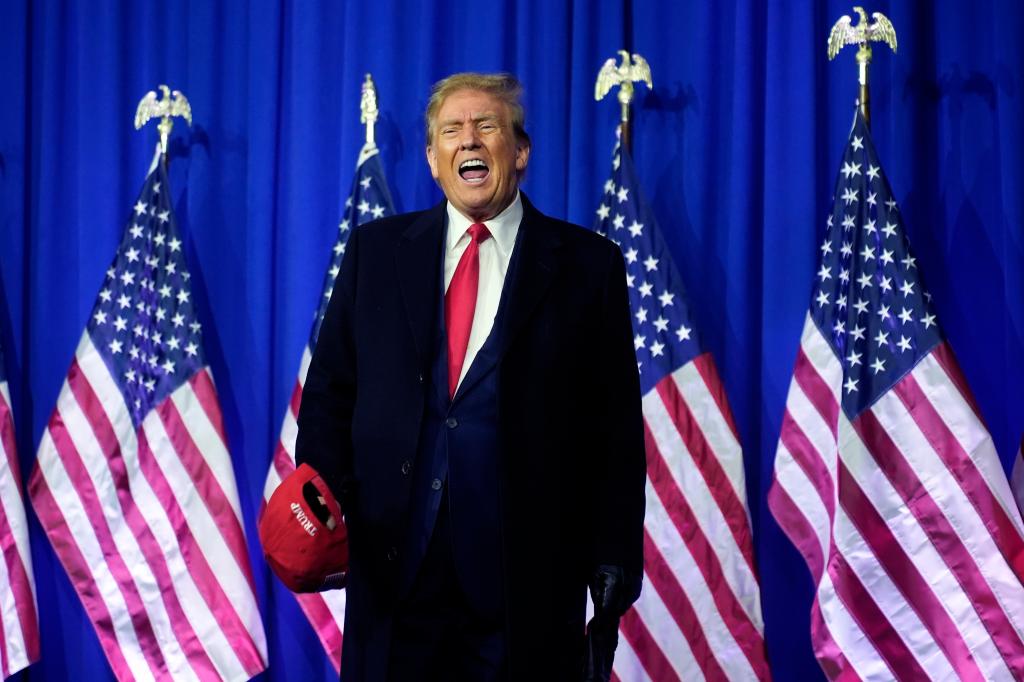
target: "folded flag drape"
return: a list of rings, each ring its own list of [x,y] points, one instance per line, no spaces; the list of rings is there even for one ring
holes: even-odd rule
[[[40,648],[35,592],[19,462],[16,450],[10,395],[5,373],[2,349],[0,349],[0,550],[3,556],[0,562],[0,677],[6,678],[38,660]]]
[[[1019,508],[1024,514],[1024,438],[1022,438],[1021,444],[1018,450],[1011,474],[1011,483],[1013,492]]]
[[[118,680],[247,680],[266,668],[266,640],[255,597],[234,475],[213,380],[203,354],[201,334],[181,240],[172,209],[166,171],[158,154],[141,190],[85,328],[41,442],[28,490],[35,510],[94,627],[106,656]]]
[[[619,245],[624,254],[638,368],[640,374],[648,467],[644,540],[645,575],[642,595],[622,620],[613,672],[621,682],[704,679],[770,680],[766,659],[759,584],[753,554],[742,451],[725,391],[710,353],[702,348],[689,311],[682,282],[652,212],[641,194],[630,153],[616,143],[611,171],[598,212],[594,229]]]
[[[264,490],[264,504],[283,479],[295,470],[295,447],[297,432],[297,422],[303,387],[312,354],[342,260],[351,230],[372,220],[394,214],[393,204],[380,161],[378,149],[374,146],[367,146],[360,152],[355,176],[329,262],[308,343],[303,350],[298,375],[284,419],[280,435],[269,470]],[[336,670],[340,670],[342,634],[344,622],[345,593],[342,589],[318,593],[294,595],[317,635]]]
[[[992,442],[941,329],[904,230],[903,221],[863,118],[858,110],[842,159],[810,304],[788,394],[769,497],[772,514],[806,560],[817,588],[811,612],[811,635],[816,657],[830,679],[938,679],[1007,680],[1024,678],[1024,539],[1021,519]]]

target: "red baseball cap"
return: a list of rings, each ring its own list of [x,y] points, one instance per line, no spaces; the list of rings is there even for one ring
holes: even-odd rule
[[[259,535],[267,563],[286,586],[294,592],[316,592],[344,587],[349,561],[348,536],[339,504],[315,469],[304,463],[284,479],[271,496],[259,523]]]

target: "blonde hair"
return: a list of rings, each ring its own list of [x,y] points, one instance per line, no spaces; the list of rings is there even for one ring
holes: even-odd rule
[[[481,91],[493,96],[506,104],[510,112],[513,129],[518,141],[528,147],[532,144],[524,126],[524,109],[520,101],[523,88],[518,79],[508,73],[488,74],[472,72],[455,73],[434,84],[425,114],[427,145],[433,144],[437,116],[445,99],[456,92],[466,90]]]

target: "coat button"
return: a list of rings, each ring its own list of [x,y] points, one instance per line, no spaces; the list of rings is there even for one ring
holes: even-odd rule
[[[431,486],[434,491],[436,491],[440,490],[442,486],[442,482],[440,479],[436,478],[432,480]]]
[[[398,554],[397,548],[391,546],[387,551],[385,556],[386,556],[387,561],[392,562],[397,558]]]
[[[411,469],[411,462],[408,460],[404,460],[401,465],[401,473],[404,475],[408,475]]]
[[[449,417],[445,422],[448,428],[453,429],[457,427],[458,423],[457,419],[453,417]]]

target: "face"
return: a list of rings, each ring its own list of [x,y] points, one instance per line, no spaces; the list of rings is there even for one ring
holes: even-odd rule
[[[460,90],[448,96],[443,102],[438,112],[431,141],[426,151],[432,175],[438,182],[450,203],[466,217],[479,222],[495,217],[514,200],[518,186],[518,175],[526,168],[530,149],[516,139],[507,105],[492,95],[474,90]]]

